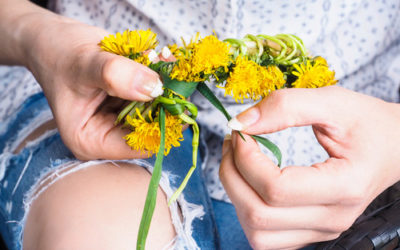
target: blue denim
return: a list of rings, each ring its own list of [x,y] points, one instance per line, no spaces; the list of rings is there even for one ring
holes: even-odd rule
[[[21,239],[24,226],[24,217],[26,213],[26,195],[38,181],[44,172],[48,172],[66,162],[76,160],[70,150],[65,146],[57,132],[33,145],[27,146],[17,155],[7,151],[11,143],[18,140],[18,132],[26,126],[30,126],[32,121],[43,112],[49,112],[49,106],[43,94],[39,93],[29,98],[15,115],[6,123],[0,124],[0,159],[5,167],[4,177],[0,181],[0,232],[9,249],[21,249]],[[187,202],[203,206],[204,215],[192,221],[192,236],[200,249],[249,249],[248,243],[238,222],[234,208],[231,204],[217,201],[212,202],[207,193],[207,189],[204,185],[201,168],[197,167],[182,195]],[[192,148],[191,144],[192,132],[189,128],[184,133],[184,140],[179,148],[172,149],[170,154],[164,158],[163,171],[167,171],[169,176],[176,176],[169,180],[172,188],[176,188],[182,181],[192,162]],[[201,144],[198,165],[200,167],[204,156],[204,144]],[[146,160],[150,165],[154,163],[155,157]]]

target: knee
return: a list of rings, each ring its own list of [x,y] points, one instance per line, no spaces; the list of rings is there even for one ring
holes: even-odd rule
[[[29,212],[24,233],[24,245],[26,249],[130,249],[134,248],[150,177],[149,173],[141,167],[127,164],[122,164],[118,167],[112,164],[102,164],[78,171],[63,178],[52,185],[34,201]],[[161,248],[170,242],[175,234],[165,195],[159,188],[157,204],[147,242],[147,248]]]

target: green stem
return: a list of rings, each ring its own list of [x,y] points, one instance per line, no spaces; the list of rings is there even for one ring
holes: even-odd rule
[[[162,171],[162,164],[164,155],[165,145],[165,112],[163,107],[160,107],[159,118],[159,123],[161,136],[159,149],[157,154],[153,172],[148,189],[147,195],[138,233],[136,249],[139,250],[144,250],[147,237],[150,226],[156,203],[157,197],[157,193]]]
[[[288,36],[292,37],[293,40],[297,43],[299,48],[300,48],[301,54],[301,56],[306,56],[307,52],[302,40],[298,37],[295,35],[288,34]]]
[[[258,52],[257,56],[260,57],[263,53],[263,46],[261,42],[261,39],[253,35],[249,34],[244,37],[247,38],[251,41],[254,41],[256,44],[258,51]]]
[[[289,47],[292,49],[291,53],[284,58],[284,62],[287,63],[289,63],[289,60],[293,58],[296,54],[298,52],[297,49],[297,44],[292,37],[289,36],[285,34],[280,34],[282,35],[277,35],[277,37],[283,40],[288,43],[289,43]]]
[[[285,55],[287,50],[287,46],[284,42],[277,38],[270,36],[261,34],[257,36],[260,37],[266,40],[269,40],[276,43],[281,46],[281,50],[279,54],[280,55],[276,57],[275,60],[281,60]]]
[[[138,102],[134,101],[132,102],[123,109],[119,114],[115,122],[115,125],[119,124],[122,120],[135,106]]]
[[[178,116],[183,120],[183,121],[191,125],[192,125],[193,130],[192,149],[192,161],[193,165],[192,165],[184,179],[178,188],[171,197],[168,202],[168,206],[169,206],[174,202],[175,202],[186,186],[197,165],[197,158],[199,142],[199,128],[197,123],[193,119],[186,115],[186,114],[183,113]]]
[[[196,119],[196,118],[198,114],[198,109],[196,105],[188,101],[177,98],[175,98],[173,99],[177,102],[176,103],[184,104],[185,108],[187,108],[187,110],[191,113],[191,117],[192,119]]]

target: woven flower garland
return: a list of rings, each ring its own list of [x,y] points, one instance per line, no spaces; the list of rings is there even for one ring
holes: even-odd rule
[[[263,35],[248,35],[240,39],[226,39],[222,41],[214,34],[201,38],[198,32],[187,44],[183,39],[182,47],[175,44],[167,45],[170,51],[176,60],[172,62],[153,60],[159,54],[155,50],[158,44],[157,35],[150,30],[127,30],[122,33],[106,37],[98,44],[103,50],[126,57],[147,66],[160,74],[164,84],[164,93],[150,102],[131,102],[119,113],[116,123],[132,131],[123,138],[129,146],[134,150],[140,151],[150,156],[157,154],[154,168],[148,190],[137,241],[137,249],[144,249],[149,228],[155,205],[158,186],[161,176],[163,156],[168,154],[173,147],[178,147],[183,139],[182,130],[183,125],[188,124],[193,128],[192,151],[192,164],[182,183],[169,200],[169,204],[175,201],[184,189],[197,165],[197,156],[199,141],[199,128],[196,122],[197,112],[197,107],[187,99],[197,90],[230,120],[231,117],[222,104],[206,84],[214,84],[225,91],[225,96],[230,96],[237,102],[241,102],[245,99],[259,100],[267,97],[274,91],[285,88],[317,88],[336,84],[335,73],[329,68],[325,59],[321,57],[312,57],[306,53],[306,49],[301,39],[294,35],[288,34],[281,34],[273,36]],[[278,147],[267,139],[259,136],[253,135],[252,137],[270,150],[275,156],[280,167],[282,155]]]

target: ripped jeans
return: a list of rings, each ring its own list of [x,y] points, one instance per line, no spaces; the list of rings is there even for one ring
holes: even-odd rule
[[[0,125],[0,232],[9,250],[16,249],[22,249],[22,240],[26,217],[33,201],[52,184],[71,173],[89,167],[94,167],[98,164],[111,161],[92,161],[84,162],[78,161],[63,143],[56,129],[48,131],[33,141],[29,142],[19,153],[14,153],[16,149],[29,133],[52,118],[51,111],[43,94],[39,93],[29,98],[14,116],[5,123]],[[170,248],[177,249],[250,249],[248,243],[238,222],[234,208],[231,204],[210,199],[204,186],[201,169],[199,166],[192,176],[186,188],[176,204],[171,205],[170,209],[173,222],[177,236]],[[191,141],[192,133],[188,128],[184,133],[184,140],[179,148],[174,149],[163,161],[163,173],[160,184],[167,197],[171,196],[174,190],[178,187],[191,164]],[[129,160],[123,161],[142,166],[151,172],[155,157],[144,160]],[[204,142],[200,148],[198,163],[200,167],[205,154]],[[113,165],[120,161],[112,161]],[[182,220],[179,214],[178,209],[182,215]]]

